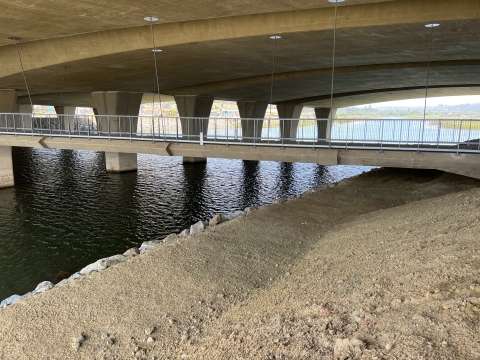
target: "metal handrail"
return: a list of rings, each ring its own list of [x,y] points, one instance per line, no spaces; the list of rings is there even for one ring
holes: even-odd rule
[[[264,146],[284,148],[293,147],[307,147],[343,149],[376,149],[381,152],[392,149],[399,150],[432,151],[457,153],[467,152],[480,153],[480,119],[351,119],[284,119],[192,118],[149,116],[85,115],[39,115],[11,113],[1,113],[0,118],[0,135],[22,135],[56,137],[139,141],[183,143],[237,145],[257,147]],[[320,129],[330,129],[321,134]],[[281,134],[290,134],[287,138]],[[317,126],[323,122],[323,126]]]

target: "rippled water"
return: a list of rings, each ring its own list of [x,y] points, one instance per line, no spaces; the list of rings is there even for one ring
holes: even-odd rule
[[[298,195],[314,187],[358,174],[370,168],[339,166],[325,167],[312,164],[298,164],[267,162],[244,162],[240,160],[209,159],[207,164],[183,164],[181,158],[175,157],[168,158],[139,154],[139,173],[115,174],[106,173],[103,153],[78,151],[48,150],[14,148],[14,167],[16,188],[0,190],[0,300],[15,293],[22,294],[32,290],[40,281],[53,279],[60,270],[75,271],[100,258],[120,253],[145,241],[163,237],[173,232],[179,232],[200,219],[206,220],[216,213],[225,213],[251,206],[260,206],[272,202],[276,199]]]

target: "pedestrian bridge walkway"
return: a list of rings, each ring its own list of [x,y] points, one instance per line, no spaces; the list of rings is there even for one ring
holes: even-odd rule
[[[355,165],[438,169],[473,177],[480,178],[480,120],[475,119],[455,120],[436,119],[432,120],[367,119],[250,119],[228,118],[191,118],[144,116],[91,116],[57,115],[33,116],[29,114],[0,114],[0,146],[18,146],[46,148],[88,150],[130,154],[145,153],[167,156],[183,156],[189,158],[219,158],[317,163],[324,165]]]

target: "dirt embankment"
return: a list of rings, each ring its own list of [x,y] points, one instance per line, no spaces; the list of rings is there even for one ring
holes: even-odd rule
[[[480,182],[439,172],[381,169],[343,182],[337,187],[319,190],[283,204],[276,204],[182,240],[159,246],[129,261],[19,302],[0,311],[0,359],[11,359],[310,359],[480,359],[479,331],[480,313]],[[78,350],[72,349],[72,338],[80,334],[85,338]]]

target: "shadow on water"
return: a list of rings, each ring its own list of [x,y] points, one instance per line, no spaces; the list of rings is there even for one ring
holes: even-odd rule
[[[15,293],[22,294],[32,290],[41,281],[54,279],[56,274],[62,270],[73,272],[98,259],[120,253],[145,241],[163,237],[173,232],[177,233],[199,220],[206,220],[215,214],[239,210],[249,206],[261,206],[272,202],[279,197],[285,198],[298,195],[312,188],[358,174],[369,169],[360,167],[325,167],[312,164],[295,164],[233,160],[209,159],[207,163],[183,164],[181,158],[138,154],[139,172],[112,175],[105,171],[105,158],[103,153],[78,151],[14,148],[13,153],[16,188],[0,190],[0,300]]]

